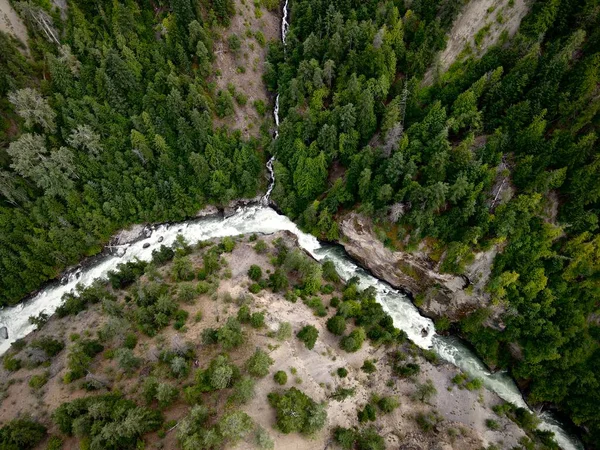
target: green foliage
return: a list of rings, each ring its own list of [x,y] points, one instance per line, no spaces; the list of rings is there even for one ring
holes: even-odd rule
[[[26,450],[35,448],[46,436],[46,427],[39,423],[28,418],[18,418],[6,423],[0,429],[0,448],[7,450]]]
[[[121,449],[135,449],[139,438],[144,434],[158,429],[163,421],[160,413],[143,407],[136,406],[134,402],[126,399],[117,394],[110,394],[99,396],[81,398],[68,403],[64,403],[55,410],[51,416],[61,432],[70,436],[74,434],[81,439],[89,439],[90,448]]]
[[[278,330],[276,333],[276,339],[280,341],[284,341],[290,339],[292,335],[292,328],[290,323],[288,322],[282,322],[279,326]]]
[[[428,402],[437,394],[437,390],[430,379],[427,379],[425,383],[417,383],[416,390],[414,396],[416,399],[424,403]]]
[[[373,361],[369,360],[365,360],[362,367],[361,368],[362,371],[368,374],[371,374],[377,371],[377,368]]]
[[[340,342],[340,347],[344,350],[348,352],[354,352],[358,351],[361,347],[366,338],[366,334],[363,328],[358,327],[352,331],[349,335],[343,337]]]
[[[337,375],[341,378],[345,378],[348,374],[348,370],[346,368],[342,367],[341,367],[336,370]]]
[[[326,325],[328,330],[335,335],[340,336],[344,334],[346,327],[346,321],[344,317],[336,315],[327,320]]]
[[[280,371],[282,370],[278,371],[274,374],[274,379],[277,384],[281,385],[285,385],[287,382],[287,373],[284,371]]]
[[[330,398],[337,401],[342,401],[346,399],[355,395],[355,388],[344,388],[340,386],[338,386],[334,392],[330,395]]]
[[[359,423],[364,423],[370,421],[375,421],[376,419],[376,408],[372,405],[369,402],[362,410],[358,410],[357,415]]]
[[[230,398],[234,402],[239,404],[243,404],[247,403],[255,397],[255,380],[248,376],[244,376],[233,385],[233,393]]]
[[[37,390],[44,386],[47,382],[49,378],[49,374],[47,371],[41,374],[34,375],[30,378],[28,383],[30,387]]]
[[[282,433],[287,434],[294,432],[299,432],[309,435],[316,433],[325,425],[327,414],[323,404],[318,404],[308,396],[294,387],[280,393],[273,392],[267,395],[270,405],[275,408],[277,421],[276,426]]]
[[[393,397],[389,396],[390,397],[381,397],[377,403],[377,405],[383,413],[389,413],[391,412],[400,406],[400,403],[397,397]]]
[[[248,271],[248,275],[251,280],[256,281],[260,280],[262,276],[262,269],[257,265],[251,265]]]
[[[265,377],[269,372],[269,367],[274,363],[273,359],[269,357],[267,353],[260,349],[257,349],[254,354],[250,357],[246,363],[246,368],[250,374],[256,377],[261,378]]]
[[[319,334],[318,330],[312,325],[307,325],[302,328],[297,334],[298,339],[304,342],[305,346],[310,350],[313,349]]]

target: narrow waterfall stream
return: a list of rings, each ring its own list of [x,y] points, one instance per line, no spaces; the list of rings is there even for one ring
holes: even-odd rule
[[[377,299],[392,318],[396,327],[404,331],[413,342],[421,348],[432,349],[443,359],[457,366],[471,376],[481,378],[486,388],[496,393],[504,400],[521,407],[528,407],[513,380],[505,373],[490,373],[480,359],[457,338],[440,336],[436,332],[432,321],[422,315],[406,296],[386,283],[372,276],[352,260],[340,246],[322,244],[313,236],[302,232],[290,219],[267,206],[275,181],[272,157],[266,165],[271,177],[268,189],[259,205],[240,207],[234,215],[224,218],[220,216],[202,218],[176,224],[163,224],[152,227],[149,236],[136,242],[119,246],[119,255],[106,255],[84,269],[69,273],[62,284],[57,282],[47,287],[31,298],[17,305],[0,310],[0,327],[7,326],[9,338],[0,341],[0,356],[10,348],[11,343],[33,331],[35,327],[28,322],[29,316],[36,316],[40,313],[52,314],[61,303],[63,294],[72,291],[78,283],[87,286],[97,279],[106,277],[109,271],[116,269],[117,265],[137,258],[147,261],[151,259],[153,250],[163,245],[171,246],[179,233],[189,242],[213,238],[253,233],[268,234],[285,230],[292,232],[298,237],[299,245],[317,260],[331,259],[342,278],[346,280],[354,276],[358,277],[362,288],[373,286],[377,293]],[[564,450],[578,450],[584,447],[575,436],[569,435],[553,417],[542,413],[540,429],[554,431],[557,442]],[[283,8],[282,39],[284,43],[288,27],[288,0]],[[274,117],[276,125],[279,126],[279,96],[276,97]]]

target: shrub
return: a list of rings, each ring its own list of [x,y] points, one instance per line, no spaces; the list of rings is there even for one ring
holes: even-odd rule
[[[248,271],[248,275],[250,279],[254,281],[258,281],[262,276],[262,270],[260,266],[256,265],[251,265]]]
[[[179,394],[178,388],[168,383],[158,383],[156,390],[156,399],[158,402],[160,408],[165,408],[172,404],[178,396]]]
[[[273,360],[267,353],[260,349],[257,349],[255,352],[246,363],[246,367],[249,373],[254,376],[261,378],[265,376],[269,373],[269,367],[273,364]]]
[[[190,260],[187,256],[175,256],[171,269],[171,275],[175,281],[189,281],[194,279],[194,268]]]
[[[276,409],[276,414],[277,420],[276,425],[279,430],[285,434],[293,432],[299,432],[310,435],[318,431],[324,426],[327,416],[327,414],[323,404],[318,404],[308,396],[296,388],[293,387],[281,393],[272,392],[268,396],[269,403]]]
[[[235,411],[223,416],[218,423],[218,428],[221,434],[229,443],[231,445],[243,438],[252,431],[254,425],[252,420],[245,412],[239,411]]]
[[[348,374],[348,372],[346,368],[341,367],[337,369],[337,375],[341,378],[345,378]]]
[[[46,450],[62,450],[63,446],[63,441],[57,436],[52,436],[48,441],[47,445]]]
[[[326,260],[322,265],[323,277],[326,281],[336,283],[340,282],[340,278],[335,267],[334,263],[330,260]]]
[[[334,430],[334,439],[337,444],[343,449],[347,450],[351,450],[354,448],[354,444],[357,437],[357,433],[353,430],[337,426]]]
[[[45,437],[47,431],[45,426],[28,418],[18,418],[6,423],[0,430],[0,448],[8,450],[25,450],[32,449],[38,445]]]
[[[281,268],[277,268],[274,273],[269,276],[269,285],[274,292],[280,292],[284,291],[288,288],[289,284],[288,278],[285,273]]]
[[[142,383],[141,387],[142,391],[142,396],[147,404],[151,403],[155,400],[157,392],[158,385],[158,381],[156,377],[150,376],[151,377],[146,377]]]
[[[227,39],[229,48],[232,52],[237,54],[241,48],[241,41],[239,37],[235,34],[231,34]]]
[[[292,328],[290,323],[288,322],[282,322],[279,326],[278,330],[276,334],[276,339],[280,341],[284,341],[292,337]]]
[[[260,293],[261,287],[259,284],[255,283],[254,283],[250,285],[249,290],[250,292],[254,294],[258,294],[259,291]]]
[[[135,258],[133,261],[122,263],[117,265],[117,271],[108,271],[108,279],[114,289],[122,289],[130,285],[142,275],[148,263]]]
[[[355,395],[355,388],[344,388],[340,386],[330,395],[330,398],[337,401],[342,401],[349,397],[351,397]]]
[[[250,319],[250,323],[253,328],[261,328],[264,326],[265,322],[265,318],[264,313],[260,312],[256,312],[251,315]]]
[[[408,363],[404,364],[395,364],[392,368],[393,373],[398,376],[403,378],[407,378],[415,376],[419,374],[420,370],[420,366],[415,363]]]
[[[190,369],[190,365],[186,359],[180,356],[176,356],[171,360],[170,365],[171,371],[174,376],[178,378],[182,378],[186,377],[189,373]]]
[[[47,371],[41,374],[35,375],[34,375],[30,378],[28,383],[30,387],[37,390],[44,386],[47,382],[49,377],[49,373]]]
[[[233,393],[230,398],[233,402],[240,404],[244,404],[248,402],[254,398],[255,394],[255,381],[252,377],[244,376],[238,381],[233,385]]]
[[[330,306],[333,308],[337,308],[339,306],[340,302],[339,298],[337,297],[332,297],[330,300]]]
[[[234,112],[233,98],[229,92],[222,90],[218,92],[217,97],[215,104],[216,113],[218,117],[223,118],[232,115]]]
[[[223,239],[220,245],[223,249],[224,252],[231,253],[235,247],[235,240],[231,237],[228,236],[224,238]]]
[[[91,449],[122,450],[135,449],[139,438],[144,434],[158,429],[163,421],[159,412],[143,407],[139,407],[133,402],[123,398],[118,394],[108,394],[108,395],[80,398],[68,403],[64,403],[55,410],[52,417],[61,432],[70,436],[75,433],[81,438],[86,438]]]
[[[363,409],[358,411],[357,414],[359,422],[360,423],[364,423],[368,421],[375,421],[376,419],[376,410],[374,406],[369,403]]]
[[[133,333],[129,333],[125,338],[123,344],[124,347],[132,350],[136,347],[138,339],[136,335]]]
[[[344,334],[346,327],[346,321],[344,317],[337,315],[328,319],[326,325],[328,330],[335,335],[340,336]]]
[[[135,356],[132,350],[128,348],[120,348],[115,351],[115,358],[120,369],[127,373],[131,373],[137,369],[141,364],[141,360]]]
[[[157,266],[163,265],[173,259],[175,254],[173,250],[165,245],[161,245],[159,249],[152,250],[152,262]]]
[[[216,338],[218,343],[222,346],[224,350],[230,350],[239,346],[244,342],[244,338],[240,322],[236,319],[232,317],[229,317],[225,325],[216,331]]]
[[[307,306],[309,306],[313,311],[316,316],[323,317],[327,315],[327,313],[326,309],[321,300],[319,297],[313,297],[307,301],[306,302]]]
[[[357,450],[385,450],[385,442],[382,436],[380,436],[375,428],[371,426],[363,429],[358,436],[356,446]]]
[[[487,427],[488,428],[495,431],[500,429],[500,426],[498,422],[492,419],[486,419],[485,423]]]
[[[347,336],[343,337],[340,343],[342,349],[348,352],[354,352],[358,351],[361,347],[366,337],[364,329],[359,327],[354,330]]]
[[[285,371],[280,371],[282,370],[278,371],[274,374],[274,379],[277,384],[281,385],[285,385],[287,382],[287,375]]]
[[[297,337],[302,341],[303,341],[306,346],[309,350],[313,349],[319,334],[318,330],[312,325],[306,325],[297,333]]]
[[[361,366],[361,370],[368,374],[370,374],[374,373],[377,369],[374,363],[370,360],[365,360],[362,367]]]
[[[43,350],[48,357],[54,357],[64,349],[65,345],[62,341],[59,341],[49,337],[42,337],[31,342],[31,347],[36,348]]]
[[[265,102],[262,100],[255,100],[253,103],[253,105],[260,116],[265,116],[267,108]]]
[[[263,428],[259,426],[256,430],[256,435],[255,442],[258,448],[262,450],[274,450],[274,443],[269,433]]]
[[[181,283],[178,285],[177,300],[186,303],[191,304],[197,296],[198,292],[195,286],[191,283]]]
[[[377,405],[382,412],[385,413],[389,413],[391,412],[400,406],[400,402],[399,401],[396,397],[388,396],[386,397],[382,397],[377,403]]]

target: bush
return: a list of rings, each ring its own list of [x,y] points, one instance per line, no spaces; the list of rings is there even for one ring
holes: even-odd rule
[[[253,103],[253,105],[260,116],[265,116],[267,109],[265,102],[262,100],[255,100]]]
[[[165,245],[161,245],[159,249],[152,250],[152,263],[158,266],[163,265],[173,259],[175,254],[173,250]]]
[[[190,365],[188,361],[184,358],[180,356],[176,356],[171,360],[170,364],[171,372],[174,376],[178,378],[182,378],[186,377],[189,373],[190,369]]]
[[[171,269],[171,275],[175,281],[189,281],[194,279],[194,268],[190,260],[187,256],[175,256]]]
[[[370,426],[361,431],[359,435],[357,440],[356,445],[357,450],[385,450],[385,442],[382,436],[380,436],[375,428]]]
[[[288,339],[292,336],[292,328],[290,323],[288,322],[282,322],[279,326],[278,330],[276,334],[276,339],[280,341],[284,341]]]
[[[44,372],[44,373],[36,375],[34,375],[30,378],[28,383],[30,387],[37,390],[44,386],[47,382],[49,377],[49,373],[48,372]]]
[[[260,266],[256,265],[251,265],[247,273],[250,279],[254,281],[258,281],[262,276],[262,270]]]
[[[45,426],[28,418],[18,418],[6,423],[0,430],[0,448],[8,450],[25,450],[32,449],[38,445],[45,437],[47,431]]]
[[[267,431],[263,428],[259,426],[256,430],[256,435],[255,442],[257,446],[260,450],[274,450],[274,443],[271,437]]]
[[[319,334],[318,330],[313,325],[309,325],[304,327],[297,333],[297,337],[302,341],[303,341],[306,346],[309,350],[313,349]]]
[[[237,54],[241,48],[241,41],[239,37],[235,34],[231,34],[227,39],[229,48],[233,53]]]
[[[261,286],[259,284],[255,283],[254,283],[250,285],[249,290],[250,292],[254,294],[258,294],[260,291],[261,290]]]
[[[343,449],[347,450],[351,450],[354,448],[354,444],[357,438],[357,434],[354,430],[341,427],[336,427],[334,430],[334,439],[337,444]]]
[[[327,414],[323,404],[318,404],[308,396],[296,388],[293,387],[281,393],[272,392],[268,396],[269,403],[276,409],[276,414],[277,420],[276,425],[279,430],[285,434],[293,432],[299,432],[310,435],[322,429],[326,422]]]
[[[120,369],[127,373],[131,373],[137,369],[141,364],[141,360],[135,356],[132,350],[128,348],[120,348],[115,351],[115,358]]]
[[[231,445],[243,438],[252,431],[254,424],[252,420],[245,412],[239,411],[235,411],[225,415],[219,420],[218,425],[219,432],[223,437]]]
[[[229,317],[225,325],[216,331],[216,338],[218,343],[222,346],[224,350],[231,350],[239,346],[244,342],[244,338],[240,322],[233,317]]]
[[[260,349],[257,349],[255,352],[246,363],[246,367],[249,373],[254,376],[261,378],[266,376],[269,372],[269,367],[274,363],[273,359],[269,357],[267,353]]]
[[[265,323],[265,318],[264,313],[260,312],[256,312],[251,315],[250,319],[250,323],[252,327],[257,329],[260,328],[264,327]]]
[[[337,369],[337,375],[341,378],[345,378],[348,374],[348,372],[346,368],[341,367]]]
[[[369,403],[364,408],[364,409],[358,411],[357,415],[358,417],[359,423],[364,423],[368,421],[375,421],[376,419],[376,410],[374,406]]]
[[[485,423],[488,429],[496,431],[500,429],[500,426],[498,422],[492,419],[486,419]]]
[[[403,378],[407,378],[415,376],[420,373],[420,365],[413,363],[409,363],[405,364],[400,364],[394,365],[392,369],[394,374],[398,376]]]
[[[322,264],[323,278],[327,281],[337,283],[341,281],[334,264],[331,260],[327,260]]]
[[[254,398],[255,394],[255,380],[248,376],[244,376],[238,381],[233,385],[233,393],[230,398],[233,402],[240,404],[244,404],[248,402]]]
[[[330,395],[330,398],[337,401],[342,401],[349,397],[351,397],[355,395],[355,388],[344,388],[340,386]]]
[[[234,249],[236,244],[234,239],[228,236],[224,238],[223,239],[220,245],[222,248],[224,252],[231,253]]]
[[[346,327],[346,319],[341,316],[337,315],[328,319],[326,325],[328,330],[335,335],[340,336],[344,334]]]
[[[340,343],[342,349],[348,352],[356,352],[361,348],[366,336],[364,329],[359,327],[354,330],[347,336],[343,337]]]
[[[417,385],[417,389],[415,393],[415,398],[424,403],[428,402],[431,398],[437,394],[437,391],[431,380],[427,379],[425,383]]]
[[[389,397],[382,397],[377,403],[377,405],[382,412],[385,413],[389,413],[391,412],[400,406],[400,404],[399,400],[395,397],[387,396]]]
[[[233,99],[230,93],[227,91],[220,90],[217,95],[217,98],[215,104],[216,113],[218,117],[223,118],[232,115],[234,111]]]
[[[136,335],[133,333],[129,333],[125,338],[123,344],[124,347],[132,350],[136,347],[138,339]]]
[[[158,383],[156,390],[156,400],[158,401],[159,407],[164,409],[170,405],[175,401],[179,394],[179,390],[174,386],[168,383]]]
[[[75,433],[81,438],[86,438],[90,449],[123,450],[135,449],[139,438],[146,433],[157,430],[163,421],[160,413],[144,407],[139,407],[133,402],[123,398],[118,394],[108,394],[108,395],[80,398],[68,403],[64,403],[55,410],[52,417],[61,432],[70,436]]]
[[[49,358],[54,357],[64,349],[65,345],[62,341],[59,341],[49,337],[42,337],[31,342],[31,347],[36,348],[42,349]]]
[[[361,368],[362,371],[368,374],[371,374],[377,371],[376,365],[370,360],[365,360],[362,367]]]
[[[280,292],[284,291],[288,288],[289,284],[288,278],[283,270],[279,268],[277,268],[274,273],[269,276],[269,285],[274,292]]]
[[[309,306],[313,311],[315,315],[319,317],[323,317],[327,315],[327,311],[320,298],[316,297],[313,297],[307,301],[306,302],[307,306]]]
[[[281,385],[285,385],[287,382],[287,375],[285,371],[280,371],[282,370],[278,371],[274,374],[274,379],[277,384]]]

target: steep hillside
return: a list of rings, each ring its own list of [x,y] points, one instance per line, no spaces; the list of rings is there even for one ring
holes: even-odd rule
[[[85,442],[91,448],[116,449],[139,448],[143,440],[147,448],[244,448],[311,449],[356,443],[358,449],[405,446],[409,448],[477,450],[485,446],[514,447],[528,437],[511,418],[523,425],[522,412],[515,411],[451,366],[438,362],[434,354],[420,351],[390,325],[390,320],[367,291],[360,292],[353,283],[343,285],[329,263],[320,266],[298,250],[293,234],[279,233],[269,236],[248,236],[188,245],[181,239],[175,252],[164,247],[157,251],[151,264],[130,263],[110,275],[110,284],[99,284],[69,296],[54,318],[40,322],[38,331],[16,343],[3,360],[0,414],[0,445],[15,442],[3,432],[42,424],[51,436],[45,440],[56,448],[76,449]],[[296,395],[290,404],[273,393]],[[14,422],[17,417],[37,422]],[[531,436],[532,424],[524,425]],[[118,408],[130,411],[124,417]],[[299,404],[308,401],[305,411]]]

